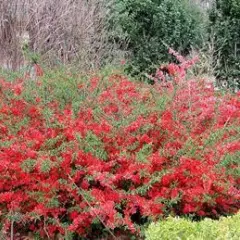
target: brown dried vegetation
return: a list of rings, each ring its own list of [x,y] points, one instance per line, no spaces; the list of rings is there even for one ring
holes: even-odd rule
[[[108,41],[108,37],[107,24],[105,20],[106,12],[105,6],[103,1],[91,0],[66,0],[62,1],[56,0],[0,0],[0,66],[10,69],[17,70],[27,63],[30,59],[25,59],[22,49],[23,43],[27,41],[30,51],[41,55],[41,60],[50,65],[61,63],[62,64],[77,63],[82,69],[86,70],[100,67],[105,59],[113,54],[114,48]]]

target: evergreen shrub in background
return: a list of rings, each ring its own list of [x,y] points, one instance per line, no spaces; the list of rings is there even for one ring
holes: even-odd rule
[[[215,37],[214,41],[215,43],[215,63],[216,67],[215,72],[216,76],[221,79],[227,80],[229,87],[239,88],[240,80],[239,81],[240,71],[240,0],[217,0],[215,5],[210,13],[210,17],[211,27]]]
[[[155,70],[161,63],[170,61],[171,57],[168,55],[167,46],[168,45],[184,55],[188,54],[191,48],[192,47],[197,48],[201,46],[205,35],[204,30],[204,25],[200,8],[188,1],[183,0],[115,0],[115,4],[113,4],[113,25],[115,29],[114,40],[120,42],[124,39],[128,41],[128,50],[131,56],[131,63],[126,69],[133,74],[148,73],[154,72]]]

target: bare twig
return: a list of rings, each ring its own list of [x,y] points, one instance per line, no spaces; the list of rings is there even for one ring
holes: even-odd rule
[[[114,45],[109,43],[108,38],[108,33],[105,6],[104,1],[92,0],[77,0],[79,1],[67,0],[62,1],[56,0],[2,0],[0,3],[0,56],[1,54],[0,66],[5,66],[6,68],[19,69],[24,63],[22,48],[23,35],[29,34],[29,50],[40,54],[43,61],[51,66],[57,62],[66,64],[73,63],[77,63],[82,69],[87,70],[90,68],[99,68],[105,59],[113,55],[114,49]]]
[[[12,218],[11,223],[11,232],[10,235],[11,233],[10,238],[12,240],[14,240],[14,221]]]
[[[74,181],[70,175],[68,175],[68,177],[71,181],[74,186],[78,189],[81,196],[86,203],[93,211],[93,212],[97,218],[103,225],[106,229],[111,235],[114,239],[118,239],[117,238],[111,230],[112,229],[109,229],[101,218],[94,210],[91,205],[88,201],[84,195],[84,194],[81,193],[81,191]]]

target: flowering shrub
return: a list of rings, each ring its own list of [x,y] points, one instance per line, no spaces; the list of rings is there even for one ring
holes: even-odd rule
[[[192,62],[183,62],[179,68],[171,64],[173,81],[166,84],[163,80],[153,86],[133,82],[118,74],[114,74],[107,77],[95,76],[86,81],[70,76],[51,78],[51,74],[40,81],[24,83],[21,79],[11,83],[1,79],[0,84],[0,219],[3,234],[9,232],[12,225],[14,231],[38,233],[41,237],[52,239],[56,234],[69,237],[77,234],[88,239],[100,235],[115,238],[123,231],[139,235],[139,225],[147,221],[171,214],[178,215],[192,215],[196,217],[216,217],[237,212],[240,205],[239,177],[240,135],[240,95],[215,94],[213,86],[197,80],[184,81],[185,74],[181,74]]]

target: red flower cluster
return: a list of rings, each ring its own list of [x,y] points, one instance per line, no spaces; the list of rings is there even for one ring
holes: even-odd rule
[[[239,139],[240,113],[240,99],[238,95],[227,94],[223,96],[215,94],[213,87],[201,81],[185,81],[166,89],[160,87],[144,86],[132,82],[120,75],[112,75],[105,81],[99,77],[92,78],[88,85],[76,83],[76,91],[86,97],[76,113],[73,109],[73,103],[66,104],[63,111],[58,102],[44,102],[39,94],[34,102],[29,102],[24,93],[25,89],[22,82],[8,83],[4,79],[0,81],[0,219],[4,224],[5,231],[9,228],[11,216],[17,214],[18,218],[14,223],[23,230],[37,232],[52,239],[54,235],[72,231],[83,236],[90,236],[94,231],[97,235],[104,228],[110,231],[125,228],[133,232],[138,230],[137,224],[141,223],[144,218],[153,219],[169,214],[217,217],[222,214],[236,213],[240,206],[240,185],[239,169],[240,143]]]

